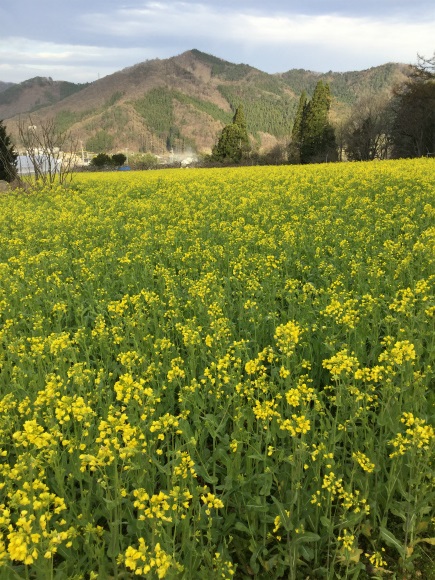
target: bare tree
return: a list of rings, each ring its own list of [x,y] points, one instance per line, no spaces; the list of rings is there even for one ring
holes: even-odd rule
[[[345,149],[348,160],[358,160],[363,161],[388,158],[390,151],[390,114],[388,108],[389,98],[384,95],[373,95],[361,99],[354,105],[349,118],[343,129],[344,150]]]
[[[423,77],[424,80],[431,80],[435,79],[435,51],[431,58],[426,58],[418,54],[417,57],[417,63],[414,68],[414,76]]]
[[[408,80],[396,89],[394,98],[392,102],[393,120],[392,132],[393,146],[393,157],[419,157],[424,155],[431,156],[435,155],[435,54],[430,58],[418,57],[418,62],[413,68]]]
[[[54,119],[42,120],[29,116],[18,121],[18,131],[19,141],[32,165],[31,171],[36,181],[50,186],[55,183],[64,184],[70,182],[73,176],[73,172],[77,159],[77,152],[79,148],[79,141],[72,136],[71,132],[58,130]]]

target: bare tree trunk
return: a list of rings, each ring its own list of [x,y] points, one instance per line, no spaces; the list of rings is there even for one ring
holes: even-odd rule
[[[40,182],[44,185],[51,186],[55,183],[64,184],[71,181],[77,157],[77,153],[79,146],[78,139],[73,138],[72,134],[68,131],[62,132],[57,129],[54,119],[42,120],[30,116],[24,119],[20,119],[18,123],[18,130],[19,140],[33,166],[35,182]]]

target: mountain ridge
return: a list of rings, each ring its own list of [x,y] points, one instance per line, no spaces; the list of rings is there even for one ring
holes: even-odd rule
[[[0,93],[14,85],[16,83],[0,81]]]
[[[82,85],[38,77],[0,91],[0,116],[12,127],[20,114],[37,115],[42,121],[48,117],[55,118],[60,128],[69,129],[92,151],[139,150],[161,153],[168,149],[210,151],[222,127],[229,122],[236,107],[240,104],[244,105],[248,127],[254,146],[260,149],[266,149],[288,138],[300,93],[305,90],[310,94],[318,80],[322,79],[330,83],[333,98],[332,113],[339,119],[361,95],[391,91],[393,86],[406,77],[407,65],[389,63],[361,71],[319,73],[302,69],[292,69],[283,73],[269,74],[247,64],[235,64],[215,56],[193,49],[173,57],[149,60],[130,66],[88,84]],[[20,95],[18,100],[7,103],[11,93]]]

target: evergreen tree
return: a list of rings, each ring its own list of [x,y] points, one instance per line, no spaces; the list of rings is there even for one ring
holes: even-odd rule
[[[111,160],[112,164],[116,166],[122,166],[126,162],[127,158],[123,153],[118,153],[113,155],[112,154]]]
[[[242,106],[240,105],[235,112],[232,123],[224,127],[219,138],[217,143],[213,149],[212,158],[219,161],[228,161],[238,163],[250,151],[249,137],[247,132],[246,123]]]
[[[304,115],[306,111],[307,101],[307,95],[305,91],[303,91],[300,98],[291,134],[291,141],[288,150],[288,158],[290,163],[299,164],[301,161],[300,153],[301,149],[303,129]]]
[[[329,121],[329,113],[331,100],[329,86],[321,81],[319,81],[316,86],[313,96],[310,102],[305,106],[302,123],[302,135],[300,151],[300,155],[301,163],[316,163],[327,161],[336,161],[338,157],[334,130]]]
[[[112,164],[112,160],[110,156],[105,153],[98,153],[91,161],[91,165],[93,166],[102,168],[103,167],[110,167]]]
[[[245,152],[250,149],[249,139],[245,117],[244,112],[243,105],[240,105],[236,110],[233,119],[233,124],[238,126],[240,131],[240,137],[242,141],[242,148]]]
[[[6,128],[4,125],[2,120],[0,120],[0,180],[4,180],[10,182],[14,180],[17,175],[17,167],[16,169],[18,155],[15,151],[9,135],[6,132]]]
[[[242,141],[242,136],[240,128],[236,124],[232,123],[224,127],[217,143],[213,149],[212,155],[213,159],[220,161],[228,161],[238,163],[242,157],[242,149],[241,145]]]

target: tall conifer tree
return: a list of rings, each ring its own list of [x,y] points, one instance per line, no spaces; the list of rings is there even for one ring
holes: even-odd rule
[[[329,114],[331,99],[329,85],[319,81],[317,84],[312,98],[305,110],[303,129],[303,135],[301,149],[301,163],[307,163],[331,161],[336,161],[338,157],[334,130],[329,121]]]
[[[306,111],[307,101],[307,95],[305,91],[303,91],[300,98],[294,122],[292,130],[291,139],[288,150],[288,158],[290,163],[298,164],[301,162],[301,158],[300,154],[301,150],[303,133],[304,117]]]
[[[244,113],[243,105],[240,104],[237,108],[234,115],[233,120],[233,124],[239,128],[239,135],[240,141],[239,145],[241,150],[242,158],[250,149],[250,145],[249,138],[247,130],[247,126]]]
[[[249,137],[247,131],[246,123],[242,104],[235,111],[232,123],[224,127],[217,143],[213,149],[212,156],[215,160],[221,161],[240,162],[242,158],[249,152],[250,148]]]
[[[10,182],[14,180],[17,174],[16,164],[17,166],[17,155],[14,149],[14,147],[4,125],[2,120],[0,120],[0,180],[4,180]]]
[[[290,163],[316,163],[328,161],[337,161],[338,155],[334,129],[329,122],[329,112],[331,99],[328,85],[319,80],[317,84],[311,101],[307,101],[305,90],[301,95],[293,127],[291,142],[289,146],[288,155]]]

